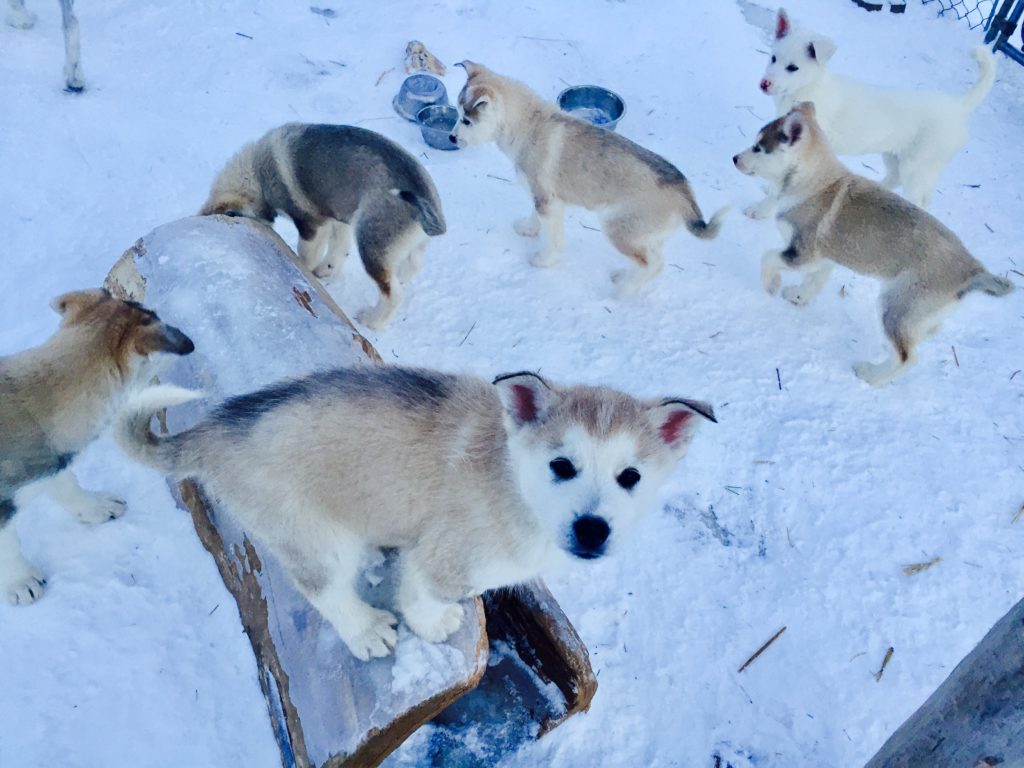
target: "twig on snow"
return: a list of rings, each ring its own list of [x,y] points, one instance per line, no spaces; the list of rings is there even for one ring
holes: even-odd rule
[[[941,556],[936,556],[929,561],[921,563],[903,565],[903,571],[905,575],[909,577],[928,569],[939,563],[942,559]]]
[[[1024,504],[1022,504],[1020,509],[1015,513],[1011,521],[1011,524],[1018,522],[1024,514]]]
[[[382,72],[377,79],[375,83],[375,87],[378,87],[387,75],[394,71],[394,67],[387,69]]]
[[[891,645],[886,652],[880,669],[874,675],[876,682],[879,682],[894,653],[894,649]]]
[[[738,669],[738,673],[741,673],[751,664],[788,628],[784,626],[779,630],[766,642]]]
[[[957,354],[954,346],[951,345],[951,348],[955,363],[958,368],[960,367],[960,366]]]

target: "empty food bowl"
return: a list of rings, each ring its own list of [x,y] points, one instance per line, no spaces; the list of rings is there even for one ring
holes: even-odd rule
[[[458,149],[458,145],[451,141],[450,136],[458,118],[458,110],[451,106],[439,104],[422,108],[417,115],[417,120],[420,125],[422,135],[427,145],[440,150],[453,150]]]
[[[562,91],[557,98],[557,103],[560,109],[574,116],[582,119],[602,128],[614,131],[625,112],[625,104],[622,98],[613,92],[603,87],[591,85],[579,85],[570,87]]]
[[[393,100],[393,105],[397,113],[409,121],[416,122],[418,112],[426,106],[438,104],[447,105],[448,101],[446,90],[442,81],[434,76],[425,74],[414,74],[405,79],[398,93]]]

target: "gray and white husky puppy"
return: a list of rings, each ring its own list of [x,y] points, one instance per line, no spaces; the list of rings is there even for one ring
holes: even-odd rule
[[[464,61],[468,79],[459,96],[460,117],[449,139],[460,146],[492,141],[513,161],[519,180],[532,196],[533,214],[513,224],[518,234],[532,238],[542,233],[541,250],[530,260],[536,267],[556,264],[563,246],[564,207],[570,204],[599,212],[601,228],[614,247],[635,264],[637,269],[616,271],[612,276],[620,297],[626,298],[662,271],[664,240],[683,224],[698,239],[715,238],[729,207],[722,208],[706,223],[686,177],[670,162],[624,137],[562,112],[555,104],[546,101],[522,83],[499,75],[480,64]]]
[[[943,319],[965,295],[975,290],[1002,297],[1014,289],[1007,278],[994,276],[970,254],[956,235],[931,215],[873,181],[851,173],[833,153],[815,119],[815,105],[806,102],[762,128],[754,145],[733,158],[736,168],[748,175],[759,175],[779,188],[777,221],[787,247],[766,253],[762,261],[761,282],[770,294],[779,292],[783,267],[806,273],[801,284],[783,288],[783,297],[798,305],[807,304],[823,289],[835,263],[884,281],[880,317],[893,350],[888,360],[879,364],[860,362],[854,366],[857,376],[874,385],[885,383],[916,361],[916,344],[937,331]]]
[[[324,279],[339,269],[350,251],[353,229],[362,264],[381,292],[376,307],[361,311],[356,318],[373,329],[387,325],[402,300],[402,286],[418,272],[428,236],[442,235],[447,228],[438,193],[427,171],[406,150],[378,133],[352,126],[290,123],[271,130],[258,141],[244,146],[218,175],[200,215],[222,214],[247,216],[271,224],[280,211],[291,218],[299,232],[298,255],[308,269]]]
[[[13,522],[16,512],[38,493],[47,493],[84,522],[100,523],[123,515],[126,502],[114,497],[81,489],[69,466],[75,456],[101,433],[128,392],[142,388],[155,370],[151,363],[155,353],[188,354],[194,349],[191,340],[177,329],[161,322],[155,314],[135,303],[119,301],[102,289],[72,292],[55,299],[52,306],[63,316],[59,330],[42,346],[0,359],[0,589],[12,603],[26,605],[41,597],[45,583],[42,573],[22,556]]]
[[[397,640],[395,615],[361,601],[355,587],[365,555],[378,546],[398,548],[401,573],[396,605],[410,629],[429,641],[442,641],[460,626],[464,613],[457,601],[485,590],[527,581],[563,561],[595,559],[620,549],[640,516],[655,503],[660,486],[686,452],[699,421],[714,418],[710,405],[681,398],[641,400],[601,386],[559,387],[532,373],[505,374],[491,383],[468,376],[393,367],[323,371],[225,401],[198,425],[170,437],[151,433],[150,418],[158,408],[190,398],[193,392],[163,385],[143,393],[123,421],[118,437],[130,455],[175,477],[195,476],[227,506],[241,524],[274,552],[296,584],[360,660],[387,655]]]

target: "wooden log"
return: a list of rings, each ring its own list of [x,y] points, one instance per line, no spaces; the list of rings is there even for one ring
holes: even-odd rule
[[[925,766],[969,768],[986,768],[997,765],[1013,768],[1024,766],[1024,599],[1013,607],[957,666],[949,676],[927,700],[886,742],[881,749],[868,763],[866,768],[921,768]]]
[[[215,559],[223,579],[237,601],[242,623],[252,643],[262,688],[285,766],[375,766],[413,731],[477,684],[486,667],[487,645],[481,600],[466,601],[467,622],[446,644],[429,644],[403,629],[394,655],[364,663],[353,657],[332,629],[294,588],[271,554],[246,536],[229,515],[195,483],[187,480],[172,490],[192,516],[201,539]],[[296,265],[291,250],[268,228],[243,218],[210,217],[185,219],[162,226],[137,242],[111,270],[106,286],[120,296],[141,301],[194,338],[197,352],[179,360],[164,379],[205,391],[207,400],[170,410],[165,426],[174,433],[190,426],[223,397],[249,391],[282,378],[332,366],[372,364],[380,360],[315,280]],[[390,569],[379,587],[366,586],[367,598],[376,605],[388,605],[392,583]]]

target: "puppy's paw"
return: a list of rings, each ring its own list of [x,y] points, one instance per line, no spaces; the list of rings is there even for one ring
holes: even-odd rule
[[[806,305],[809,301],[809,298],[800,290],[800,286],[794,285],[782,289],[782,294],[783,298],[795,305],[800,306]]]
[[[13,28],[22,29],[28,29],[34,26],[37,17],[32,13],[23,8],[16,9],[12,9],[6,18],[6,23]]]
[[[539,222],[537,218],[533,216],[526,216],[518,219],[514,221],[513,226],[514,231],[521,236],[533,238],[538,236],[540,228]]]
[[[76,517],[83,522],[91,524],[100,524],[123,516],[126,510],[126,502],[119,498],[97,494],[91,494],[91,503],[72,510]]]
[[[313,270],[313,274],[320,279],[326,279],[332,277],[335,271],[335,264],[324,261]]]
[[[891,378],[890,367],[884,364],[877,364],[866,361],[861,361],[853,364],[853,370],[856,376],[870,385],[875,386],[879,386],[888,382]]]
[[[371,658],[379,658],[388,656],[397,643],[397,631],[395,627],[398,622],[397,618],[391,613],[385,610],[368,608],[364,621],[364,626],[351,635],[343,634],[342,638],[354,656],[363,661],[367,661]]]
[[[762,273],[762,285],[768,294],[774,296],[779,293],[781,285],[781,276],[778,271]]]
[[[558,255],[547,251],[543,250],[533,254],[530,258],[530,262],[534,267],[545,268],[551,267],[557,264],[558,260]]]
[[[770,218],[774,212],[775,207],[773,202],[763,201],[750,205],[743,209],[744,216],[756,220],[762,220]]]
[[[390,320],[390,316],[379,311],[377,307],[368,307],[359,311],[356,315],[356,320],[360,323],[369,328],[374,330],[378,330],[386,326]]]
[[[9,602],[14,605],[28,605],[33,603],[41,597],[45,591],[46,581],[42,573],[32,566],[26,563],[22,573],[15,574],[4,584],[3,588]]]
[[[412,612],[405,616],[407,625],[420,637],[427,641],[436,643],[443,642],[461,626],[465,614],[463,607],[457,603],[445,604],[438,612],[427,615],[423,612]]]

